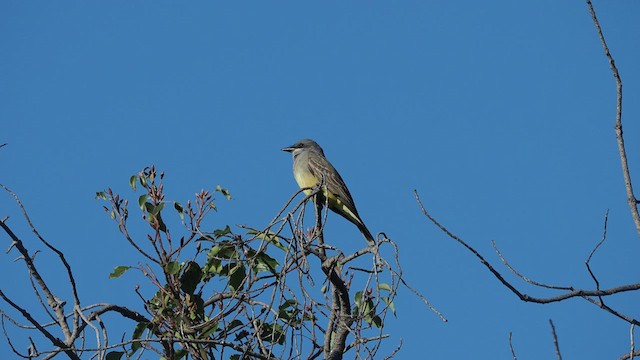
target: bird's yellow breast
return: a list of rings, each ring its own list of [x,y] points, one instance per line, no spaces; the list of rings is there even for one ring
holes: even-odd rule
[[[294,176],[296,181],[300,188],[310,187],[314,187],[319,183],[319,179],[316,178],[311,172],[307,171],[294,171]],[[308,189],[304,191],[308,195],[312,190]]]

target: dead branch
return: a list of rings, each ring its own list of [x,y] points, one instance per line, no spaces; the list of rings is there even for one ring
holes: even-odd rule
[[[462,245],[479,259],[482,264],[506,287],[523,301],[543,304],[563,301],[575,297],[583,298],[598,306],[602,309],[622,319],[631,324],[640,325],[639,321],[633,318],[620,313],[600,302],[595,301],[590,297],[602,297],[632,291],[640,290],[640,283],[629,284],[605,289],[588,290],[571,287],[555,287],[548,285],[540,285],[549,288],[566,290],[566,293],[551,297],[534,297],[520,291],[512,284],[505,279],[503,275],[499,272],[477,251],[463,240],[452,233],[429,214],[423,205],[416,190],[414,190],[414,194],[420,208],[425,216],[448,236]]]
[[[638,236],[640,236],[640,215],[638,209],[639,202],[637,198],[634,194],[627,158],[623,134],[622,121],[622,101],[623,97],[622,86],[622,81],[618,70],[607,44],[601,27],[597,18],[596,13],[591,0],[586,0],[591,16],[606,57],[609,63],[616,85],[616,107],[615,126],[614,126],[625,186],[627,196],[627,200],[636,229]]]
[[[551,328],[553,341],[556,354],[558,360],[562,360],[562,356],[559,348],[559,344],[556,332],[555,327],[551,319],[549,319],[549,323]]]
[[[510,330],[509,335],[509,347],[512,355],[512,359],[515,360],[517,360],[517,355],[516,357],[515,351],[513,346],[512,337],[512,333]]]

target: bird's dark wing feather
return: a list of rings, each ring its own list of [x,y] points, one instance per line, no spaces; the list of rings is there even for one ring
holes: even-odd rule
[[[326,158],[317,154],[313,154],[317,156],[309,156],[309,169],[314,176],[320,179],[324,176],[326,188],[337,197],[359,218],[359,214],[358,213],[351,195],[344,181],[338,172]]]

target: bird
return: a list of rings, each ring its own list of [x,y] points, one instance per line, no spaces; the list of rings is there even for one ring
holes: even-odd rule
[[[344,181],[338,172],[334,167],[326,158],[323,150],[320,145],[313,140],[309,139],[303,139],[290,146],[280,149],[293,155],[293,174],[296,181],[300,188],[313,188],[324,179],[324,187],[320,195],[319,202],[320,206],[325,203],[326,197],[329,209],[345,218],[356,226],[370,244],[375,244],[374,238],[364,223],[357,210],[353,199]],[[313,191],[310,189],[305,189],[304,193],[308,195]]]

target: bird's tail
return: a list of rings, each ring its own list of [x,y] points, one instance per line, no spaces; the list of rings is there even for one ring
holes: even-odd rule
[[[365,238],[369,243],[370,244],[374,244],[375,242],[375,240],[372,234],[371,233],[364,224],[365,223],[359,223],[361,224],[356,224],[358,228],[361,232]]]

